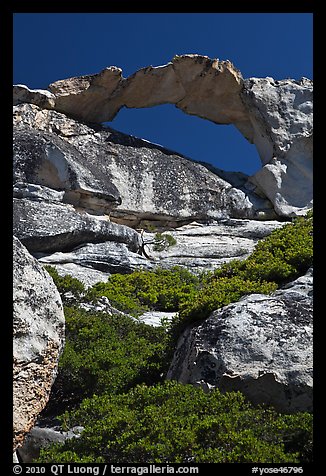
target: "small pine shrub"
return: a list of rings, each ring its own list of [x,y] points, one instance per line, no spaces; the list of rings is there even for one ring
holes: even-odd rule
[[[163,234],[159,232],[155,234],[153,248],[156,251],[162,251],[166,250],[170,247],[175,245],[177,242],[175,238],[171,235],[166,233]]]

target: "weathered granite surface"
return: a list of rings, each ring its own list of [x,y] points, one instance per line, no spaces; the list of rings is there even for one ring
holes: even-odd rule
[[[217,387],[223,391],[241,390],[254,404],[264,403],[272,405],[278,410],[283,412],[312,411],[313,363],[312,359],[313,335],[312,289],[313,283],[312,268],[305,276],[301,277],[269,296],[261,294],[253,294],[243,298],[238,301],[213,312],[208,319],[199,324],[187,328],[181,336],[167,377],[185,383],[199,385],[207,389]]]

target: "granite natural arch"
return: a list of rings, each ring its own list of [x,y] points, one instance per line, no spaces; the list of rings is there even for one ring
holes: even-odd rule
[[[49,91],[29,90],[26,86],[18,85],[14,86],[14,104],[29,102],[44,108],[53,109],[83,121],[99,123],[112,121],[122,107],[133,108],[142,108],[165,104],[173,104],[187,114],[195,115],[218,124],[234,124],[248,141],[256,145],[263,167],[248,179],[248,190],[254,190],[271,201],[277,215],[287,217],[305,213],[312,205],[312,137],[313,125],[312,104],[313,82],[305,77],[298,80],[288,79],[277,81],[270,77],[244,79],[238,69],[229,61],[222,61],[204,56],[189,54],[175,57],[164,66],[142,68],[127,78],[122,77],[122,69],[111,66],[96,74],[60,80],[49,85]]]

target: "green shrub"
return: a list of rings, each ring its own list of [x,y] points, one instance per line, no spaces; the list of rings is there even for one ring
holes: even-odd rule
[[[231,278],[222,277],[210,282],[204,286],[201,290],[192,300],[187,302],[182,305],[178,316],[174,319],[171,333],[180,333],[177,329],[181,324],[181,329],[186,325],[207,318],[213,311],[238,300],[245,295],[255,293],[261,293],[268,294],[276,290],[277,286],[275,283],[261,282],[246,280],[236,276],[229,277]]]
[[[56,463],[69,462],[150,463],[198,463],[203,462],[218,463],[223,462],[293,463],[306,462],[311,456],[312,420],[310,414],[280,415],[271,409],[255,408],[245,401],[240,392],[222,394],[217,390],[205,394],[201,388],[169,381],[150,387],[141,385],[131,389],[128,393],[117,395],[103,395],[84,400],[79,409],[73,412],[64,414],[61,419],[64,425],[70,427],[77,424],[86,427],[80,437],[66,441],[64,445],[56,445],[42,452],[38,462]]]
[[[253,281],[271,281],[275,282],[279,285],[287,281],[292,280],[305,273],[312,264],[313,256],[313,225],[312,218],[305,218],[301,217],[294,220],[294,221],[273,232],[263,240],[259,241],[251,255],[246,259],[242,261],[234,260],[218,269],[214,273],[216,277],[227,277],[238,276],[244,279],[249,279]]]
[[[134,385],[143,382],[150,384],[161,380],[167,369],[168,362],[165,355],[168,341],[167,332],[162,328],[156,328],[134,321],[129,317],[121,315],[110,315],[98,312],[85,311],[74,307],[65,307],[66,331],[66,342],[64,350],[59,362],[59,370],[53,391],[61,401],[80,401],[87,396],[97,393],[107,392],[114,393],[125,391]]]
[[[154,271],[136,271],[130,274],[126,275],[117,274],[110,276],[107,283],[97,283],[87,291],[86,298],[95,301],[101,296],[106,296],[115,307],[123,311],[131,313],[138,314],[150,309],[162,311],[177,311],[182,303],[192,298],[196,293],[200,283],[199,278],[195,276],[184,268],[180,267],[175,267],[170,270],[158,269]]]

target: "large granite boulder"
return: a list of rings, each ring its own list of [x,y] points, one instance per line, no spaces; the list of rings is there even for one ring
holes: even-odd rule
[[[42,267],[28,252],[18,239],[14,237],[13,286],[13,361],[14,365],[13,374],[13,418],[14,436],[13,447],[14,451],[22,445],[25,436],[34,425],[39,414],[47,403],[52,385],[56,376],[58,360],[64,344],[64,317],[61,299],[52,279]]]
[[[313,328],[312,317],[312,269],[306,275],[294,281],[271,295],[255,294],[247,296],[236,302],[213,312],[208,319],[198,325],[194,325],[186,329],[180,338],[167,377],[185,383],[200,385],[207,390],[216,387],[223,391],[240,391],[255,404],[270,404],[281,412],[312,411],[312,334]]]
[[[230,61],[222,61],[199,55],[183,55],[174,57],[171,62],[163,66],[143,68],[127,78],[122,77],[122,70],[112,65],[97,74],[71,78],[58,81],[49,85],[49,91],[31,90],[21,85],[14,86],[14,104],[31,103],[41,107],[62,112],[79,120],[99,123],[113,120],[121,107],[136,108],[150,107],[167,103],[174,104],[184,112],[207,119],[217,124],[234,124],[247,139],[256,146],[261,159],[263,168],[248,182],[248,189],[254,189],[265,198],[270,199],[277,214],[281,216],[291,216],[304,213],[311,207],[312,197],[312,81],[306,78],[299,80],[288,79],[276,81],[272,78],[251,78],[244,80],[241,74]],[[150,182],[145,182],[145,186],[151,186]],[[167,169],[172,165],[168,162]]]

